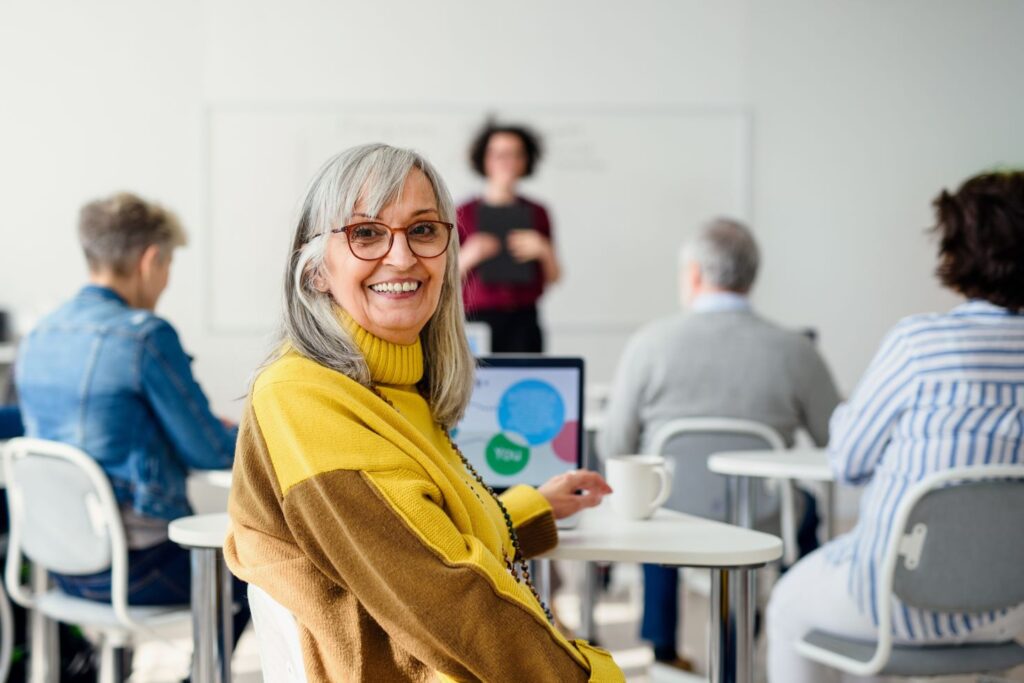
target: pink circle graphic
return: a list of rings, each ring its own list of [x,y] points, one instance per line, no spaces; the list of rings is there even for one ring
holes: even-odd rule
[[[577,428],[578,422],[574,420],[565,422],[561,430],[552,441],[552,448],[555,454],[560,460],[575,464],[577,461]]]

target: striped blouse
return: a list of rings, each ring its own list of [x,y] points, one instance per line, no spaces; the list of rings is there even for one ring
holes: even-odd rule
[[[877,575],[897,504],[910,486],[934,471],[961,466],[1024,463],[1024,317],[983,301],[970,301],[945,314],[918,315],[904,319],[891,330],[849,401],[838,408],[831,418],[829,456],[837,483],[865,484],[857,527],[825,547],[830,562],[850,564],[848,588],[861,611],[869,610],[877,625],[876,601]],[[1005,611],[971,615],[942,614],[910,608],[896,601],[893,610],[894,634],[910,641],[955,639],[1005,615]]]

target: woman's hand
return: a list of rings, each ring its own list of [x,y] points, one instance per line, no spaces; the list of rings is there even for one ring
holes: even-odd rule
[[[577,470],[555,476],[537,489],[551,504],[555,518],[560,519],[567,517],[583,509],[598,505],[604,496],[612,492],[612,490],[602,476],[596,472],[588,470]]]
[[[549,239],[536,230],[528,229],[512,230],[507,236],[507,247],[509,252],[515,260],[521,263],[537,261],[540,265],[545,285],[553,284],[561,278],[561,269],[552,244]]]
[[[460,247],[459,256],[459,266],[460,274],[464,276],[480,264],[499,254],[502,248],[500,240],[492,234],[478,232],[469,236]]]
[[[515,260],[521,263],[543,259],[551,250],[550,242],[538,230],[528,229],[518,229],[509,232],[507,239],[507,247],[509,252]]]

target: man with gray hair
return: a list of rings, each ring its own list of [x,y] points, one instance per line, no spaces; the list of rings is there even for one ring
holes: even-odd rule
[[[820,447],[828,441],[828,420],[839,399],[831,374],[808,336],[782,328],[753,312],[748,296],[757,274],[760,259],[757,244],[748,229],[736,221],[716,218],[682,249],[680,257],[680,298],[689,311],[656,321],[639,330],[629,341],[621,359],[611,395],[606,424],[597,442],[602,457],[647,452],[659,427],[677,418],[722,417],[759,421],[777,430],[788,446],[793,444],[795,431],[802,426]],[[686,662],[676,656],[676,630],[678,617],[677,570],[645,565],[645,603],[642,636],[654,644],[656,658],[686,668]],[[801,530],[801,554],[815,548],[816,515],[811,514]]]

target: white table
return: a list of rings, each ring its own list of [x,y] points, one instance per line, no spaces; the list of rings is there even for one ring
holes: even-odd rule
[[[191,552],[191,601],[194,646],[192,669],[192,682],[197,683],[230,683],[233,642],[233,598],[232,577],[224,563],[222,550],[229,522],[227,512],[178,518],[169,524],[169,538]]]
[[[559,546],[542,557],[546,559],[647,563],[712,569],[711,622],[712,637],[709,643],[709,671],[711,683],[750,683],[753,679],[754,569],[779,558],[782,553],[782,541],[775,536],[706,519],[661,509],[650,520],[634,521],[616,518],[606,502],[599,507],[582,512],[578,528],[559,532]]]
[[[199,481],[215,487],[229,489],[231,488],[232,476],[232,470],[228,469],[218,470],[191,470],[188,476],[189,480]]]
[[[826,539],[834,538],[835,524],[834,478],[825,449],[813,449],[773,450],[753,450],[716,453],[708,457],[708,467],[711,472],[736,477],[740,509],[743,513],[739,523],[750,528],[756,515],[752,507],[752,498],[750,492],[750,478],[769,478],[789,480],[805,479],[825,483]]]

